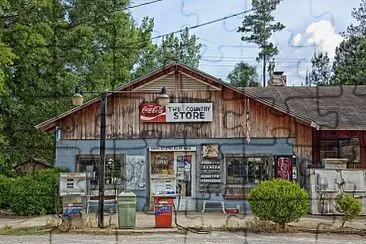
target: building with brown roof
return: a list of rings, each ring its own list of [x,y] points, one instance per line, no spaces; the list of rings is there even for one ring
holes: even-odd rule
[[[365,98],[366,90],[365,86],[327,87],[252,87],[240,89],[199,70],[178,63],[174,63],[156,71],[120,86],[116,90],[133,92],[128,94],[113,93],[108,96],[105,182],[107,191],[117,188],[133,190],[137,196],[139,210],[148,209],[152,206],[151,197],[158,194],[168,194],[179,189],[182,197],[180,210],[201,210],[205,200],[220,201],[227,206],[240,206],[246,208],[246,197],[249,190],[262,180],[278,177],[296,181],[304,186],[305,169],[309,167],[321,167],[323,158],[347,158],[348,167],[366,168]],[[98,179],[100,124],[100,96],[36,126],[43,131],[61,131],[60,140],[56,142],[56,167],[67,167],[76,172],[94,171],[96,177],[94,181],[97,190]],[[170,98],[170,105],[163,107],[156,103],[156,95],[147,93],[157,93],[161,87],[165,87]]]

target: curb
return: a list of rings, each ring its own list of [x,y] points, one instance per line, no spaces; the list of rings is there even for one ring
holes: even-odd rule
[[[328,229],[306,228],[301,228],[297,227],[289,226],[290,228],[286,230],[281,231],[277,231],[273,230],[273,231],[254,229],[255,228],[235,227],[224,227],[226,228],[219,227],[203,228],[191,227],[187,227],[190,229],[204,231],[204,230],[214,232],[241,232],[267,234],[298,234],[302,233],[319,234],[326,234],[349,235],[354,235],[365,236],[366,238],[366,230],[364,229],[356,229],[352,228],[342,229]]]

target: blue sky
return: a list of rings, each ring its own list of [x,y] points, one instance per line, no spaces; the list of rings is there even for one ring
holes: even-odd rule
[[[352,8],[358,8],[361,0],[283,0],[274,13],[275,18],[287,27],[283,30],[273,35],[272,40],[278,47],[281,52],[275,57],[277,71],[284,71],[288,78],[288,85],[300,85],[304,80],[306,69],[310,68],[310,60],[314,52],[320,50],[328,52],[330,57],[334,57],[334,49],[342,39],[338,32],[345,31],[347,26],[354,21],[351,15]],[[240,16],[191,30],[190,32],[198,37],[202,45],[201,52],[202,57],[198,68],[224,80],[237,62],[244,61],[256,66],[260,75],[262,65],[255,60],[258,50],[255,45],[241,41],[241,34],[236,32],[245,15]],[[130,10],[138,25],[144,16],[154,17],[155,26],[153,36],[167,33],[213,20],[234,14],[251,8],[249,0],[165,0],[156,3],[132,9]],[[148,2],[151,0],[133,0],[132,5]]]

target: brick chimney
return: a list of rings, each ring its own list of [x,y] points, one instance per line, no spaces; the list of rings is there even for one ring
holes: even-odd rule
[[[287,78],[286,74],[285,76],[283,71],[274,71],[272,75],[268,82],[267,81],[268,86],[287,86]]]

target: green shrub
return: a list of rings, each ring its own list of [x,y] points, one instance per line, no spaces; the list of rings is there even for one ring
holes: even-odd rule
[[[344,214],[342,218],[342,223],[341,227],[344,227],[344,225],[347,221],[351,221],[359,215],[362,210],[362,206],[360,202],[355,198],[351,195],[347,194],[341,194],[336,197],[336,210],[339,212]]]
[[[11,178],[9,178],[3,175],[0,175],[0,208],[4,209],[9,207],[10,203],[10,191],[12,183],[12,182]]]
[[[278,179],[273,179],[273,180],[261,182],[258,186],[251,190],[248,199],[252,213],[263,220],[269,220],[279,224],[283,229],[287,225],[285,224],[299,219],[308,211],[309,198],[308,193],[297,184],[286,180]]]
[[[57,195],[57,188],[59,180],[59,175],[57,169],[46,169],[38,172],[17,178],[14,182],[11,189],[11,198],[10,209],[15,213],[21,215],[38,215],[42,214],[55,213],[60,201]]]

